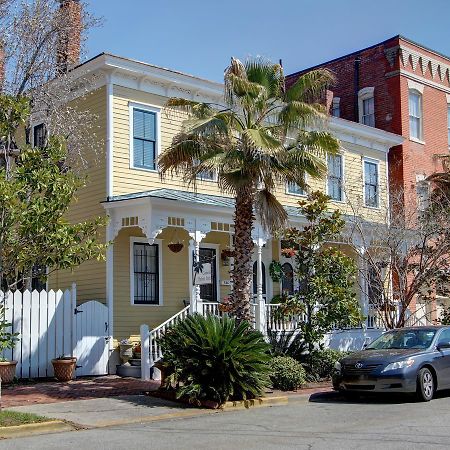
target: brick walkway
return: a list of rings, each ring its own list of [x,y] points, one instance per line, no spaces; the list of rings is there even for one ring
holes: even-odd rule
[[[138,379],[130,378],[123,378],[112,375],[113,376],[91,377],[87,377],[64,383],[53,381],[39,381],[35,383],[12,385],[14,386],[4,386],[2,394],[2,407],[6,408],[14,406],[21,406],[34,404],[51,403],[73,400],[91,399],[96,398],[141,394],[149,391],[158,389],[161,384],[157,381],[142,381]]]

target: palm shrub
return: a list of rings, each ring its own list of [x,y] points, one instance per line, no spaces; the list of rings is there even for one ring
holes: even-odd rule
[[[263,395],[265,389],[269,382],[268,376],[269,346],[265,341],[261,333],[252,329],[247,321],[238,322],[234,319],[227,317],[192,315],[177,324],[166,332],[160,341],[164,357],[163,367],[171,374],[166,380],[166,387],[176,386],[177,398],[188,397],[190,401],[197,404],[202,400],[211,400],[222,404],[230,399],[237,400],[247,400]]]
[[[274,388],[284,390],[295,390],[305,384],[306,380],[306,374],[304,369],[300,362],[293,358],[288,356],[276,356],[269,362],[270,370],[270,379]]]
[[[264,228],[273,231],[285,224],[287,219],[286,211],[275,196],[277,187],[293,182],[305,189],[305,172],[312,178],[321,177],[326,171],[325,156],[339,151],[339,143],[326,129],[327,110],[320,103],[323,93],[333,79],[329,71],[322,69],[314,70],[300,76],[296,82],[286,88],[282,66],[262,59],[249,60],[244,63],[232,57],[230,65],[224,73],[224,104],[203,103],[180,98],[171,98],[166,107],[180,110],[188,115],[181,132],[174,137],[172,145],[159,156],[158,165],[162,176],[169,174],[181,175],[186,183],[194,187],[203,172],[216,172],[220,190],[235,197],[234,227],[235,231],[235,257],[231,277],[234,285],[231,295],[232,314],[240,320],[248,320],[251,316],[250,310],[253,248],[252,231],[256,211]]]

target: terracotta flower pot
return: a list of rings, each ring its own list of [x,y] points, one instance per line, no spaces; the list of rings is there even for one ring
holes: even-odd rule
[[[6,384],[10,383],[14,380],[15,376],[17,361],[0,361],[0,378],[1,376],[2,383]]]
[[[58,359],[54,359],[51,361],[53,366],[54,372],[54,376],[60,381],[65,382],[69,381],[73,379],[75,370],[76,368],[76,364],[77,358],[73,357],[73,358]]]

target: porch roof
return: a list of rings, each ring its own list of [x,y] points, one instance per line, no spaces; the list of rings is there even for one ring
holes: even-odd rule
[[[193,203],[215,207],[223,207],[231,209],[234,209],[235,202],[233,198],[193,192],[170,189],[163,188],[154,190],[139,192],[128,194],[110,197],[107,203],[144,198],[158,198],[186,203]],[[294,217],[302,217],[302,216],[297,207],[289,206],[283,206],[289,216]]]

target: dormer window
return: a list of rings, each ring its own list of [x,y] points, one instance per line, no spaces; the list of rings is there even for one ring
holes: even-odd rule
[[[375,115],[374,92],[374,87],[368,87],[360,90],[358,94],[359,118],[359,122],[363,124],[368,126],[375,127]]]

